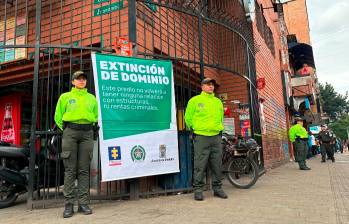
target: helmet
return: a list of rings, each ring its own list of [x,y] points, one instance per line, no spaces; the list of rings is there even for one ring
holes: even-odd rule
[[[245,143],[247,148],[250,149],[256,149],[258,147],[258,143],[253,139],[251,138],[245,141],[247,142]]]

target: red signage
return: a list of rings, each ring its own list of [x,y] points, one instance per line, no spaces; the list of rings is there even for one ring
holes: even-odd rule
[[[232,115],[232,114],[231,110],[229,106],[225,106],[224,109],[224,113],[225,117],[231,117]]]
[[[260,77],[262,78],[258,78],[257,81],[257,89],[260,90],[264,89],[266,84],[265,79],[264,77]]]
[[[114,50],[115,48],[116,54],[117,54],[121,56],[132,56],[133,53],[132,48],[132,44],[128,39],[120,37],[121,38],[117,38],[117,40],[114,45]]]
[[[12,144],[20,144],[20,130],[21,126],[20,117],[20,97],[18,96],[8,96],[0,98],[0,137],[1,140]]]
[[[2,141],[13,144],[15,143],[15,136],[13,119],[12,106],[12,105],[13,104],[9,103],[7,104],[6,104],[4,109],[5,113],[5,117],[4,115],[1,131],[1,133],[0,137]]]

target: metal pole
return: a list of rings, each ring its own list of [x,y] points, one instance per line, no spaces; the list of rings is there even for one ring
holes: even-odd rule
[[[39,72],[40,52],[41,22],[40,24],[41,18],[41,0],[36,0],[36,31],[35,29],[36,34],[35,47],[34,63],[33,86],[32,111],[31,125],[30,146],[30,150],[29,173],[28,191],[27,206],[28,209],[32,209],[33,202],[33,198],[35,169],[35,163],[36,151],[35,146],[36,134],[37,108],[38,84]]]
[[[254,119],[254,115],[253,117],[254,112],[253,103],[252,86],[251,74],[250,59],[249,49],[248,46],[246,47],[247,59],[248,77],[250,81],[248,83],[249,101],[249,110],[250,116],[251,136],[254,137],[255,130],[254,125],[255,124]]]
[[[204,78],[204,63],[203,54],[203,50],[202,29],[203,24],[202,20],[202,16],[200,15],[198,15],[198,26],[199,42],[199,51],[200,67],[200,79],[203,80]]]
[[[200,66],[200,78],[202,81],[205,77],[204,76],[204,60],[203,43],[203,16],[200,12],[198,15],[198,25],[199,43],[199,48]],[[207,2],[206,0],[202,0],[201,4],[202,9],[201,12],[203,12],[206,16],[207,12]]]
[[[133,56],[136,57],[137,55],[137,44],[136,46],[137,40],[137,23],[136,18],[137,20],[136,13],[136,9],[137,11],[136,4],[136,0],[129,0],[128,3],[128,20],[129,36],[129,40],[133,45],[134,46],[133,51]],[[140,187],[139,179],[135,178],[129,180],[130,200],[139,200],[140,191]]]
[[[128,3],[128,18],[129,36],[129,41],[132,42],[134,47],[133,52],[133,56],[137,56],[137,49],[136,45],[137,41],[137,24],[136,9],[137,11],[136,4],[136,0],[129,0]]]

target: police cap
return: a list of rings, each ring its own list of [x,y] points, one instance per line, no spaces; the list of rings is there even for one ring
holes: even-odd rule
[[[210,78],[206,78],[201,81],[202,86],[203,84],[214,83],[212,84],[216,85],[216,81],[214,79]]]
[[[72,76],[72,80],[77,79],[81,76],[84,76],[87,80],[87,76],[83,71],[79,70],[75,72],[74,72]]]

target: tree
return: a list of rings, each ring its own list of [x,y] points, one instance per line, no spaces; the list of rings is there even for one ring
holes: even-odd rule
[[[322,103],[323,111],[327,113],[331,120],[335,121],[340,117],[343,115],[348,114],[349,110],[349,106],[348,93],[344,95],[337,93],[332,85],[326,82],[325,85],[320,84],[320,94]]]
[[[348,137],[349,125],[349,115],[343,115],[336,121],[330,124],[329,126],[331,129],[336,135],[338,137],[342,139],[347,139]]]

